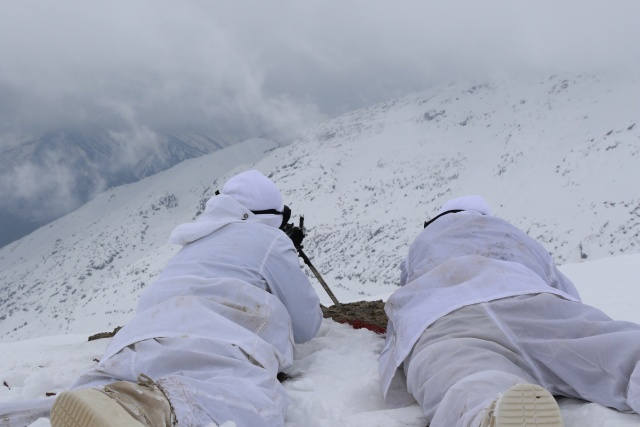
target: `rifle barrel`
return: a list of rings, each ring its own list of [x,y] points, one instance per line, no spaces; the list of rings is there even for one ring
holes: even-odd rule
[[[340,302],[337,299],[327,284],[321,276],[317,269],[313,266],[311,262],[302,249],[303,248],[297,248],[299,254],[305,263],[311,270],[314,274],[329,296],[333,302],[337,306],[341,306]]]

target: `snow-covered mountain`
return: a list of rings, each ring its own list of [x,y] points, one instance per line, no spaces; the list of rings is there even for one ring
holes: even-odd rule
[[[514,223],[542,241],[560,263],[575,262],[640,251],[640,167],[640,86],[637,80],[605,79],[593,76],[553,77],[536,80],[487,84],[454,83],[353,112],[321,124],[287,148],[262,140],[248,141],[181,164],[139,182],[109,190],[75,212],[0,250],[0,336],[6,341],[63,333],[93,333],[112,329],[129,319],[141,289],[154,277],[177,248],[165,244],[173,226],[194,219],[208,197],[232,174],[255,167],[275,179],[295,214],[304,214],[309,233],[304,249],[340,301],[375,298],[393,291],[397,278],[397,265],[426,220],[430,218],[448,198],[466,194],[483,194],[496,214]],[[319,285],[316,290],[325,304],[331,303]]]
[[[226,139],[197,134],[156,132],[149,129],[138,129],[134,131],[119,132],[103,130],[97,131],[50,132],[37,137],[22,136],[18,143],[7,141],[8,137],[0,135],[3,148],[0,152],[0,218],[2,225],[0,232],[0,247],[25,235],[43,225],[72,211],[105,189],[133,182],[167,169],[183,160],[200,156],[230,145],[232,141]]]

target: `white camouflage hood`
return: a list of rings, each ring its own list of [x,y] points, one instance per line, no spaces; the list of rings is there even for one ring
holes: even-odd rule
[[[268,214],[253,215],[252,211],[268,210],[274,209],[280,212],[284,209],[281,193],[273,182],[259,171],[255,170],[250,170],[234,176],[225,183],[219,195],[215,196],[208,200],[203,214],[198,218],[196,222],[179,225],[171,234],[170,243],[182,245],[195,241],[212,233],[223,226],[233,222],[241,222],[245,221],[260,222],[278,229],[282,221],[282,215]]]
[[[207,203],[204,212],[195,222],[182,224],[176,227],[173,231],[170,237],[169,242],[173,244],[183,245],[195,241],[212,233],[222,227],[230,223],[248,221],[259,222],[257,216],[252,214],[251,211],[236,201],[231,196],[220,195],[212,197]]]

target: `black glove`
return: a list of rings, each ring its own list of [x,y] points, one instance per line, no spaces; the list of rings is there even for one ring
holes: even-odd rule
[[[283,227],[283,230],[291,240],[296,248],[297,249],[302,248],[302,242],[305,236],[303,228],[297,227],[292,225],[294,224],[288,224]]]

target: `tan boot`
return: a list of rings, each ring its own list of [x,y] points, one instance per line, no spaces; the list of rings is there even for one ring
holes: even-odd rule
[[[50,420],[52,427],[171,427],[176,424],[170,403],[160,388],[148,377],[144,375],[139,375],[137,384],[125,381],[120,381],[109,384],[102,389],[85,389],[63,392],[56,400],[51,410]]]
[[[479,427],[563,427],[561,412],[554,397],[544,388],[534,384],[517,384],[495,400],[486,408],[484,417]]]

